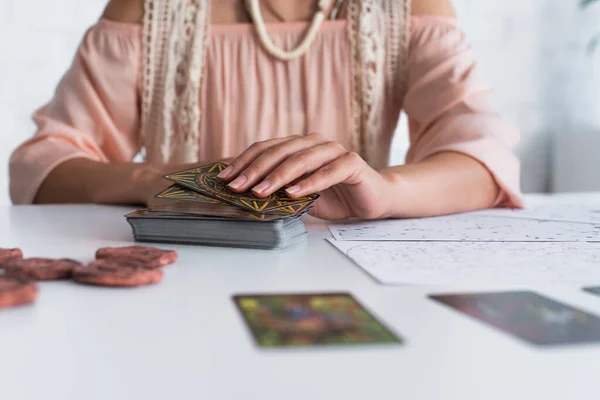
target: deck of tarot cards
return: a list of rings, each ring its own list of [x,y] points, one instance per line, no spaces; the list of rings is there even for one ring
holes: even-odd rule
[[[224,182],[216,176],[228,165],[221,163],[215,163],[168,175],[164,177],[175,183],[157,196],[157,204],[150,208],[139,210],[125,216],[132,227],[135,240],[145,242],[174,243],[253,248],[260,249],[280,249],[303,242],[306,238],[306,230],[301,217],[310,209],[319,196],[315,195],[294,199],[286,196],[285,190],[281,190],[266,198],[258,198],[250,193],[236,193],[229,190]]]

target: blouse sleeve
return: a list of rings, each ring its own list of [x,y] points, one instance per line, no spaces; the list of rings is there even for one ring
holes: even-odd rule
[[[418,162],[440,152],[451,151],[465,154],[481,162],[492,174],[501,190],[495,206],[522,207],[523,201],[520,189],[520,164],[512,149],[519,141],[519,133],[516,128],[500,117],[490,104],[491,89],[480,80],[476,60],[464,34],[452,18],[430,17],[413,17],[408,64],[408,84],[404,107],[409,118],[410,138],[411,145],[407,157],[407,162]]]
[[[34,113],[33,119],[37,127],[37,133],[13,152],[10,161],[10,191],[13,204],[31,204],[41,184],[52,170],[65,161],[76,158],[85,158],[101,162],[131,161],[140,150],[139,103],[140,94],[141,26],[102,20],[86,33],[71,67],[58,85],[53,99],[46,105]]]

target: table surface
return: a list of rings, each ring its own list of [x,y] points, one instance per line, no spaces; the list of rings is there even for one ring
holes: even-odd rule
[[[67,282],[42,283],[36,305],[0,311],[0,399],[34,399],[89,400],[154,399],[410,399],[600,399],[600,345],[545,349],[537,349],[426,299],[428,294],[446,291],[440,287],[385,287],[377,284],[323,239],[331,237],[324,222],[307,218],[308,242],[285,251],[269,251],[170,245],[180,253],[179,263],[166,269],[165,280],[159,285],[136,289],[111,289],[82,286]],[[401,346],[364,346],[340,348],[311,348],[303,350],[263,350],[256,347],[231,299],[234,294],[264,292],[307,292],[349,291],[407,341]],[[123,217],[129,208],[102,206],[24,206],[0,208],[0,247],[21,247],[27,256],[66,257],[89,261],[98,247],[132,244],[131,230]],[[530,288],[600,315],[600,299],[573,287],[542,286]],[[565,197],[571,201],[599,201],[600,195]]]

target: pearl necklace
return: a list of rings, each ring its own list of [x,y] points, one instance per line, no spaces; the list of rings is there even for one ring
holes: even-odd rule
[[[330,6],[332,0],[319,0],[318,6],[319,10],[315,15],[311,23],[310,27],[302,41],[296,48],[290,51],[285,51],[276,47],[269,37],[261,11],[260,12],[259,0],[246,0],[246,6],[254,22],[260,42],[268,53],[279,60],[286,61],[295,59],[306,53],[314,42],[322,24],[326,17],[325,12]]]

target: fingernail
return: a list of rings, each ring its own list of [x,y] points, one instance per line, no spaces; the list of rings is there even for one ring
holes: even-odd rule
[[[253,188],[252,191],[258,193],[264,192],[267,188],[268,189],[271,185],[270,181],[266,180],[261,183]]]
[[[298,185],[296,185],[285,189],[286,192],[290,194],[293,194],[299,192],[301,189],[302,188]]]
[[[227,185],[230,187],[234,189],[237,189],[243,185],[247,180],[246,176],[244,175],[239,175],[237,178]]]
[[[233,171],[233,167],[231,166],[229,166],[227,167],[217,175],[217,177],[223,179],[223,178],[227,178],[231,173]]]

